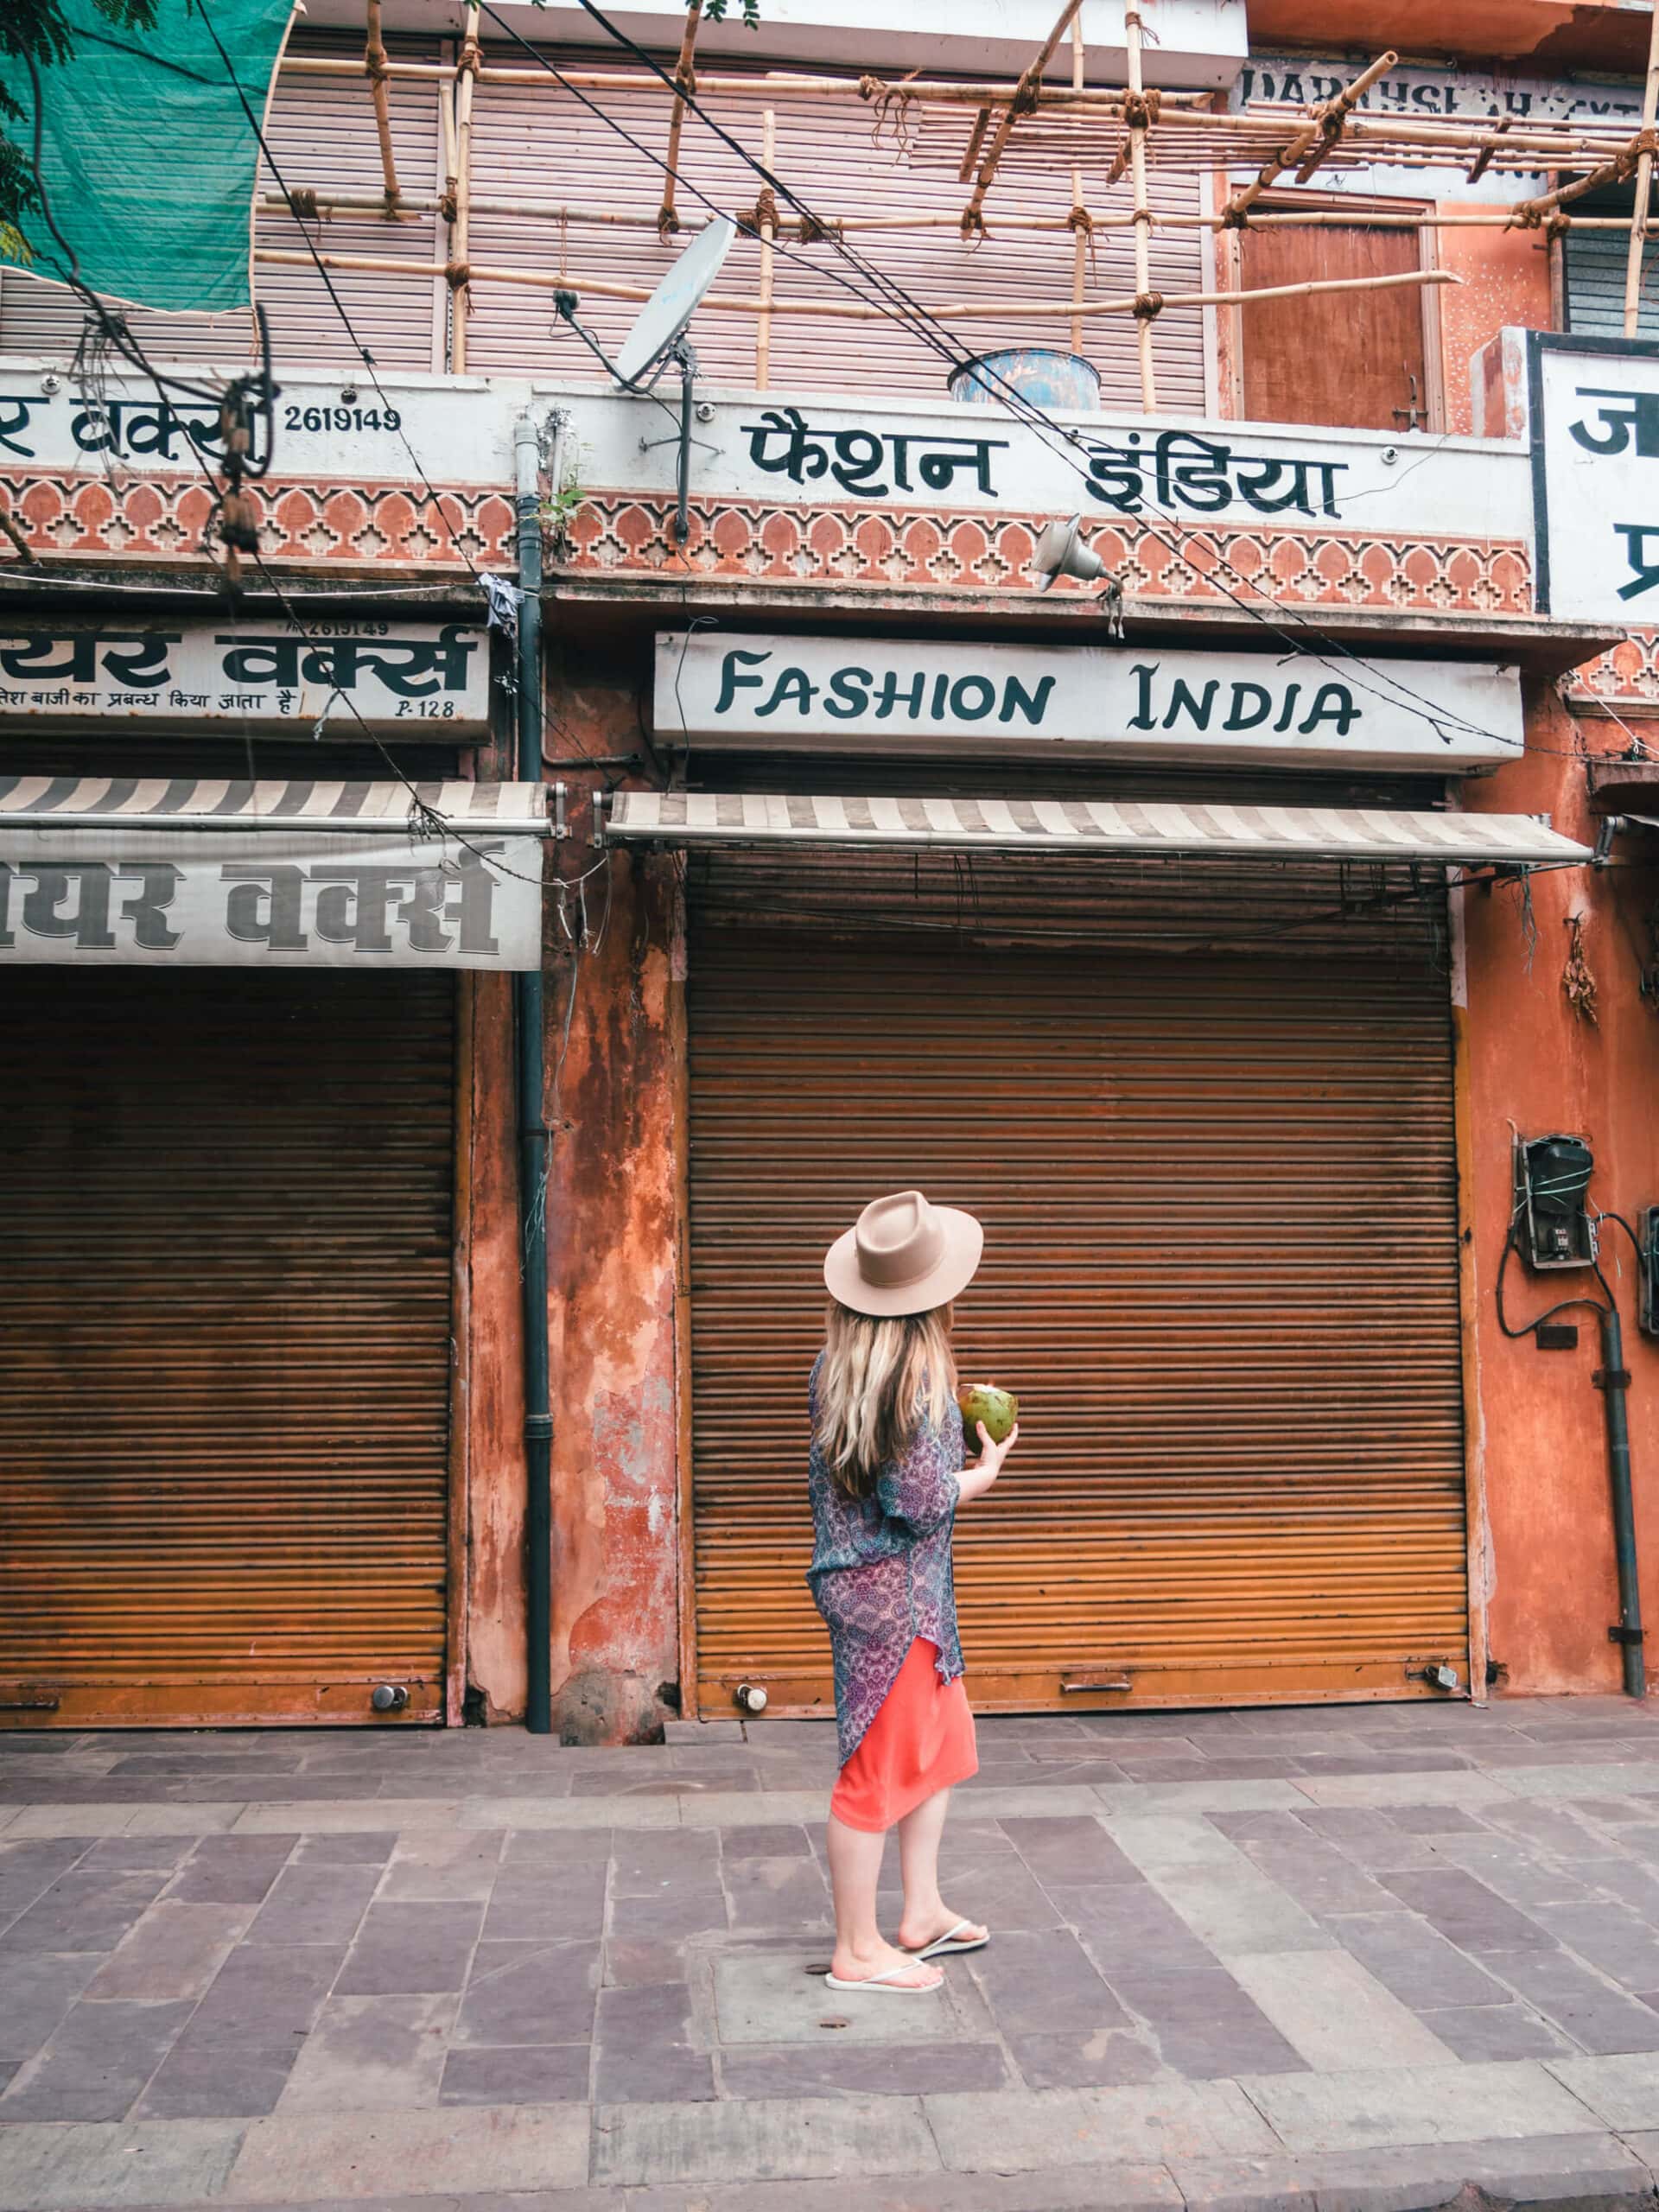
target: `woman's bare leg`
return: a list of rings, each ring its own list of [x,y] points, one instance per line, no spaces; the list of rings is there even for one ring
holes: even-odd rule
[[[935,1792],[899,1822],[904,1905],[897,1938],[906,1950],[918,1950],[944,1936],[962,1916],[944,1904],[938,1886],[938,1856],[950,1795],[949,1789]],[[981,1927],[963,1930],[964,1941],[984,1936]]]
[[[834,1901],[836,1938],[831,1971],[838,1980],[858,1980],[908,1965],[910,1971],[896,1978],[903,1986],[933,1987],[943,1978],[938,1967],[914,1965],[880,1936],[877,1919],[876,1896],[886,1840],[884,1834],[853,1828],[831,1815],[828,1823],[828,1855]]]

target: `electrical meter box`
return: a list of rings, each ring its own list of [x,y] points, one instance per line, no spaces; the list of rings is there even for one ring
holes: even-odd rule
[[[1555,1135],[1529,1140],[1518,1139],[1515,1147],[1516,1217],[1518,1238],[1524,1260],[1535,1269],[1590,1268],[1599,1255],[1595,1230],[1586,1206],[1587,1190],[1594,1160],[1589,1143],[1577,1136]]]

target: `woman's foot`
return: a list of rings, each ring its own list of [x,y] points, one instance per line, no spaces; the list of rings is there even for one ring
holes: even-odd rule
[[[989,1939],[986,1927],[963,1920],[962,1916],[941,1903],[937,1907],[917,1910],[906,1905],[897,1932],[898,1945],[906,1953],[920,1952],[950,1935],[963,1948],[979,1946]]]
[[[839,1982],[867,1981],[877,1974],[890,1975],[893,1986],[923,1990],[937,1987],[944,1977],[939,1967],[916,1963],[905,1951],[879,1941],[866,1951],[855,1952],[837,1943],[830,1966],[830,1973]]]

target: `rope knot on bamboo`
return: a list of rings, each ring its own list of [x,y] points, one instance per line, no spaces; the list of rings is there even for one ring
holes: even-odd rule
[[[679,232],[681,226],[677,212],[672,205],[665,201],[660,206],[658,214],[657,222],[659,237],[664,241]]]
[[[476,39],[468,38],[462,42],[457,56],[456,66],[457,73],[476,75],[484,63],[481,47]]]
[[[1149,322],[1157,317],[1164,308],[1165,302],[1163,295],[1154,289],[1136,295],[1132,309],[1134,319]]]
[[[1161,92],[1155,88],[1140,92],[1131,91],[1125,92],[1123,103],[1123,121],[1129,130],[1146,130],[1157,123],[1161,111]]]
[[[737,211],[736,219],[741,228],[760,235],[768,226],[775,235],[780,220],[775,195],[769,187],[761,188],[753,210]]]
[[[450,262],[446,266],[443,272],[446,282],[453,291],[458,291],[467,287],[470,281],[470,266],[463,262]]]
[[[1222,210],[1219,219],[1220,228],[1244,231],[1251,227],[1249,207],[1230,200]]]
[[[1086,207],[1077,205],[1073,207],[1066,219],[1066,227],[1083,238],[1092,241],[1096,226],[1093,219]]]
[[[321,221],[322,218],[317,190],[314,188],[296,187],[289,189],[289,197],[291,211],[296,219],[303,221]]]
[[[976,237],[982,238],[988,235],[983,215],[977,208],[970,207],[963,210],[959,226],[961,237],[965,240]]]
[[[823,221],[813,215],[804,213],[799,217],[798,226],[798,243],[804,246],[829,242],[841,236],[841,226],[838,223]]]

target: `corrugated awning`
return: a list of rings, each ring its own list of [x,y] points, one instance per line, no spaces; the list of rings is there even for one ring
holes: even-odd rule
[[[327,965],[359,969],[404,965],[532,971],[540,966],[548,791],[541,785],[436,781],[249,781],[0,777],[0,966],[12,962],[117,963],[153,967]]]
[[[962,851],[1105,853],[1141,856],[1210,855],[1267,860],[1308,859],[1559,865],[1591,861],[1594,854],[1531,817],[1417,810],[1069,799],[979,799],[623,791],[614,795],[604,817],[604,836],[614,842],[853,848],[929,848]]]
[[[550,833],[546,786],[533,783],[369,780],[232,781],[221,779],[0,776],[0,830],[211,830],[240,834],[264,830],[349,835],[433,836],[433,819],[461,831],[544,836]]]

